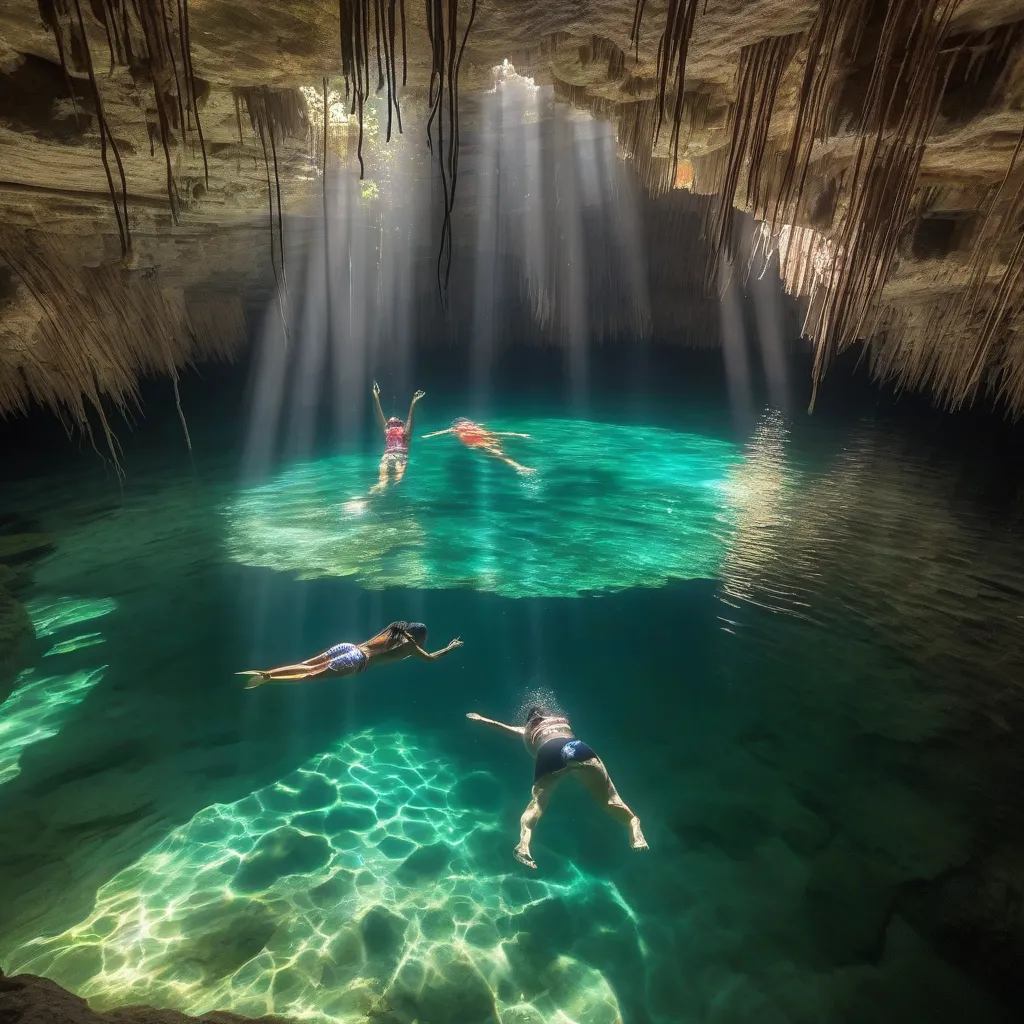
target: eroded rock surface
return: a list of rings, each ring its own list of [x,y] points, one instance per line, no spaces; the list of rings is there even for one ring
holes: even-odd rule
[[[832,3],[723,0],[695,7],[679,104],[673,64],[660,116],[657,53],[667,4],[647,2],[635,39],[632,0],[594,0],[583,7],[568,0],[480,0],[461,64],[462,93],[492,86],[493,68],[506,59],[569,102],[617,123],[620,144],[655,194],[679,186],[727,196],[709,226],[714,248],[730,251],[730,203],[770,220],[789,289],[809,299],[808,330],[819,344],[822,373],[833,353],[867,335],[876,372],[931,391],[950,405],[993,394],[1016,413],[1024,409],[1024,350],[1016,335],[1024,169],[1014,156],[1024,121],[1024,2],[927,4],[919,20],[910,1]],[[314,210],[318,202],[325,76],[340,113],[327,142],[340,166],[354,170],[357,130],[344,115],[337,5],[321,0],[206,0],[189,4],[189,47],[171,20],[168,35],[176,60],[150,57],[135,24],[135,64],[118,57],[119,42],[86,4],[82,32],[74,27],[70,4],[8,4],[0,14],[0,201],[4,211],[0,270],[0,409],[21,410],[34,400],[69,403],[75,416],[101,393],[129,401],[139,372],[177,373],[190,358],[230,355],[244,334],[242,297],[273,294],[268,202],[290,212]],[[429,84],[431,58],[421,6],[406,5],[405,97],[410,121]],[[656,280],[651,305],[666,309],[683,342],[688,311],[671,306],[678,280]],[[125,176],[107,159],[124,223],[118,225],[101,155],[104,142],[116,152]],[[462,36],[470,11],[464,2],[455,34]],[[108,344],[114,359],[92,358]],[[877,134],[878,110],[891,115]],[[89,84],[87,48],[98,89]]]
[[[130,1006],[102,1013],[91,1010],[86,1002],[48,979],[25,974],[8,977],[0,973],[0,1018],[7,1024],[46,1024],[50,1022],[65,1024],[186,1024],[198,1020],[214,1024],[240,1024],[251,1019],[231,1013],[215,1012],[196,1018],[173,1010],[159,1009],[143,1006]],[[257,1018],[266,1024],[285,1024],[284,1018],[268,1017]]]

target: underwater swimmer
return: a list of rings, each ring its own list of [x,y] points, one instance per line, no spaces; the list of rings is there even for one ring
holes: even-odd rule
[[[423,435],[423,440],[452,433],[468,447],[477,449],[506,463],[521,473],[532,473],[536,470],[523,466],[506,455],[501,446],[500,438],[505,437],[530,438],[528,434],[509,432],[496,432],[461,416],[455,420],[451,428]]]
[[[537,868],[529,852],[532,834],[544,811],[556,786],[572,772],[608,813],[629,828],[632,848],[640,850],[649,849],[638,818],[620,797],[604,764],[592,749],[574,736],[568,719],[544,712],[539,706],[529,708],[525,727],[511,726],[469,712],[466,717],[512,735],[521,736],[528,750],[535,758],[535,771],[532,798],[522,816],[520,842],[513,852],[518,861],[531,868]]]
[[[455,638],[443,649],[429,654],[423,647],[427,637],[427,627],[421,623],[408,623],[396,620],[375,636],[361,644],[340,643],[306,661],[263,671],[246,671],[235,674],[253,677],[246,683],[246,689],[254,688],[269,682],[298,682],[327,675],[340,677],[358,674],[373,666],[387,664],[413,657],[428,661],[435,661],[464,644],[459,638]]]
[[[417,402],[426,395],[419,389],[412,398],[407,418],[404,422],[398,416],[385,419],[379,398],[380,390],[375,380],[372,389],[376,415],[385,437],[385,451],[380,462],[378,482],[370,490],[370,494],[385,490],[389,481],[389,475],[393,474],[395,485],[401,481],[407,468],[409,448],[413,428],[414,410]]]

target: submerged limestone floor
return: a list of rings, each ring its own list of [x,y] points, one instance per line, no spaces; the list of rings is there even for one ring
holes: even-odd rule
[[[531,911],[562,895],[601,915],[602,926],[635,931],[635,923],[614,884],[589,878],[567,863],[554,879],[525,878],[511,867],[497,812],[508,793],[486,772],[454,775],[450,766],[402,734],[367,731],[339,743],[278,782],[235,803],[206,808],[100,889],[92,915],[55,938],[29,943],[10,969],[51,976],[103,1009],[132,999],[198,1014],[222,1008],[257,1017],[271,1013],[298,1019],[361,1021],[367,1014],[406,1009],[427,1019],[501,1019],[521,1021],[565,1019],[612,1023],[621,1017],[614,993],[601,973],[567,954],[539,966],[528,938]]]
[[[623,502],[640,453],[629,430],[607,429],[608,450],[590,464],[583,443],[532,483],[455,447],[415,452],[413,465],[443,496],[416,489],[344,519],[373,462],[371,455],[291,465],[263,484],[242,488],[220,470],[198,481],[157,477],[105,509],[76,494],[35,513],[55,535],[56,551],[36,566],[27,604],[38,634],[36,658],[0,709],[0,968],[46,974],[103,1008],[129,1002],[350,1022],[714,1022],[990,1022],[1016,1019],[999,967],[998,920],[988,921],[989,966],[944,947],[941,915],[965,901],[1015,852],[1020,707],[1004,682],[1023,663],[1012,629],[1024,564],[1014,526],[952,499],[944,473],[869,428],[807,458],[779,418],[767,417],[746,448],[685,433],[657,438],[656,474],[642,483],[651,508]],[[538,695],[565,708],[643,820],[651,851],[631,852],[621,829],[571,784],[561,788],[536,833],[536,874],[512,859],[519,815],[529,795],[530,764],[519,744],[465,721],[467,710],[511,720]],[[348,681],[243,691],[233,672],[308,655],[337,640],[367,637],[393,617],[426,621],[432,649],[461,634],[467,646],[436,665],[408,664]],[[349,523],[415,519],[423,539],[371,552]],[[530,422],[550,451],[567,428]],[[527,533],[531,501],[545,508],[547,528]],[[853,521],[875,526],[850,544]],[[983,604],[984,622],[963,614]]]

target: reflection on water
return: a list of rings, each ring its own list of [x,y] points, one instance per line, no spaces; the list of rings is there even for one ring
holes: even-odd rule
[[[215,1008],[309,1019],[608,1024],[899,1021],[903,1024],[987,1024],[1019,1018],[1023,754],[1014,731],[1024,722],[1024,559],[1017,520],[955,493],[954,466],[872,423],[837,431],[767,413],[744,446],[688,431],[571,420],[513,418],[488,425],[530,434],[508,451],[539,471],[528,479],[447,439],[414,443],[406,482],[379,498],[366,495],[376,476],[377,450],[288,465],[269,481],[240,489],[231,471],[208,472],[202,486],[167,475],[103,512],[50,523],[57,550],[36,568],[31,602],[39,659],[0,712],[1,762],[0,905],[11,905],[11,938],[0,934],[0,967],[43,972],[103,1006],[145,1001],[201,1013]],[[652,850],[636,855],[600,810],[562,786],[537,831],[539,873],[526,872],[510,856],[532,775],[516,742],[465,727],[465,711],[485,711],[509,721],[534,699],[567,710],[642,817]],[[357,679],[244,692],[230,673],[251,663],[254,607],[267,645],[301,655],[403,616],[461,633],[467,646],[437,666],[403,666]],[[90,593],[105,600],[41,597]]]
[[[379,497],[351,496],[351,489],[375,477],[370,454],[339,456],[289,467],[270,482],[244,490],[226,504],[229,557],[242,564],[272,568],[305,579],[328,576],[353,576],[367,589],[407,586],[437,588],[468,586],[510,597],[571,596],[717,575],[730,509],[721,501],[721,489],[739,454],[732,443],[660,429],[571,420],[539,419],[495,422],[492,428],[530,434],[518,444],[537,473],[527,478],[446,438],[414,443],[409,470],[401,487]]]
[[[849,623],[871,632],[879,641],[934,672],[936,681],[957,688],[974,685],[973,699],[984,697],[986,709],[994,714],[1000,701],[1016,699],[1015,682],[1024,679],[1024,551],[1019,534],[992,526],[984,513],[953,498],[951,481],[940,467],[909,463],[904,441],[866,426],[854,431],[823,471],[812,471],[789,452],[789,429],[779,414],[767,413],[733,475],[731,489],[736,527],[721,569],[723,603],[735,609],[737,599],[777,612],[805,616],[822,628],[840,632]]]

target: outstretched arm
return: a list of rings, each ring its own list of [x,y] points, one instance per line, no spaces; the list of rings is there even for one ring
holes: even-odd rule
[[[453,639],[446,647],[433,653],[429,653],[422,649],[408,633],[402,633],[411,646],[413,655],[423,660],[430,661],[434,661],[439,659],[459,647],[463,646],[463,642],[458,638]]]
[[[416,403],[426,395],[422,390],[417,390],[411,400],[408,415],[404,427],[404,432],[407,443],[411,439],[413,429],[414,413]]]
[[[492,432],[495,436],[508,437],[531,438],[531,435],[525,433],[511,432]]]
[[[443,435],[450,434],[454,432],[454,428],[449,427],[449,428],[422,435],[422,439],[425,439]]]
[[[525,731],[525,727],[512,726],[484,717],[476,713],[466,713],[467,718],[474,721],[478,721],[495,729],[516,736],[522,736]]]
[[[381,430],[386,433],[386,422],[380,402],[379,397],[380,392],[378,384],[374,380],[372,390],[376,414]]]

